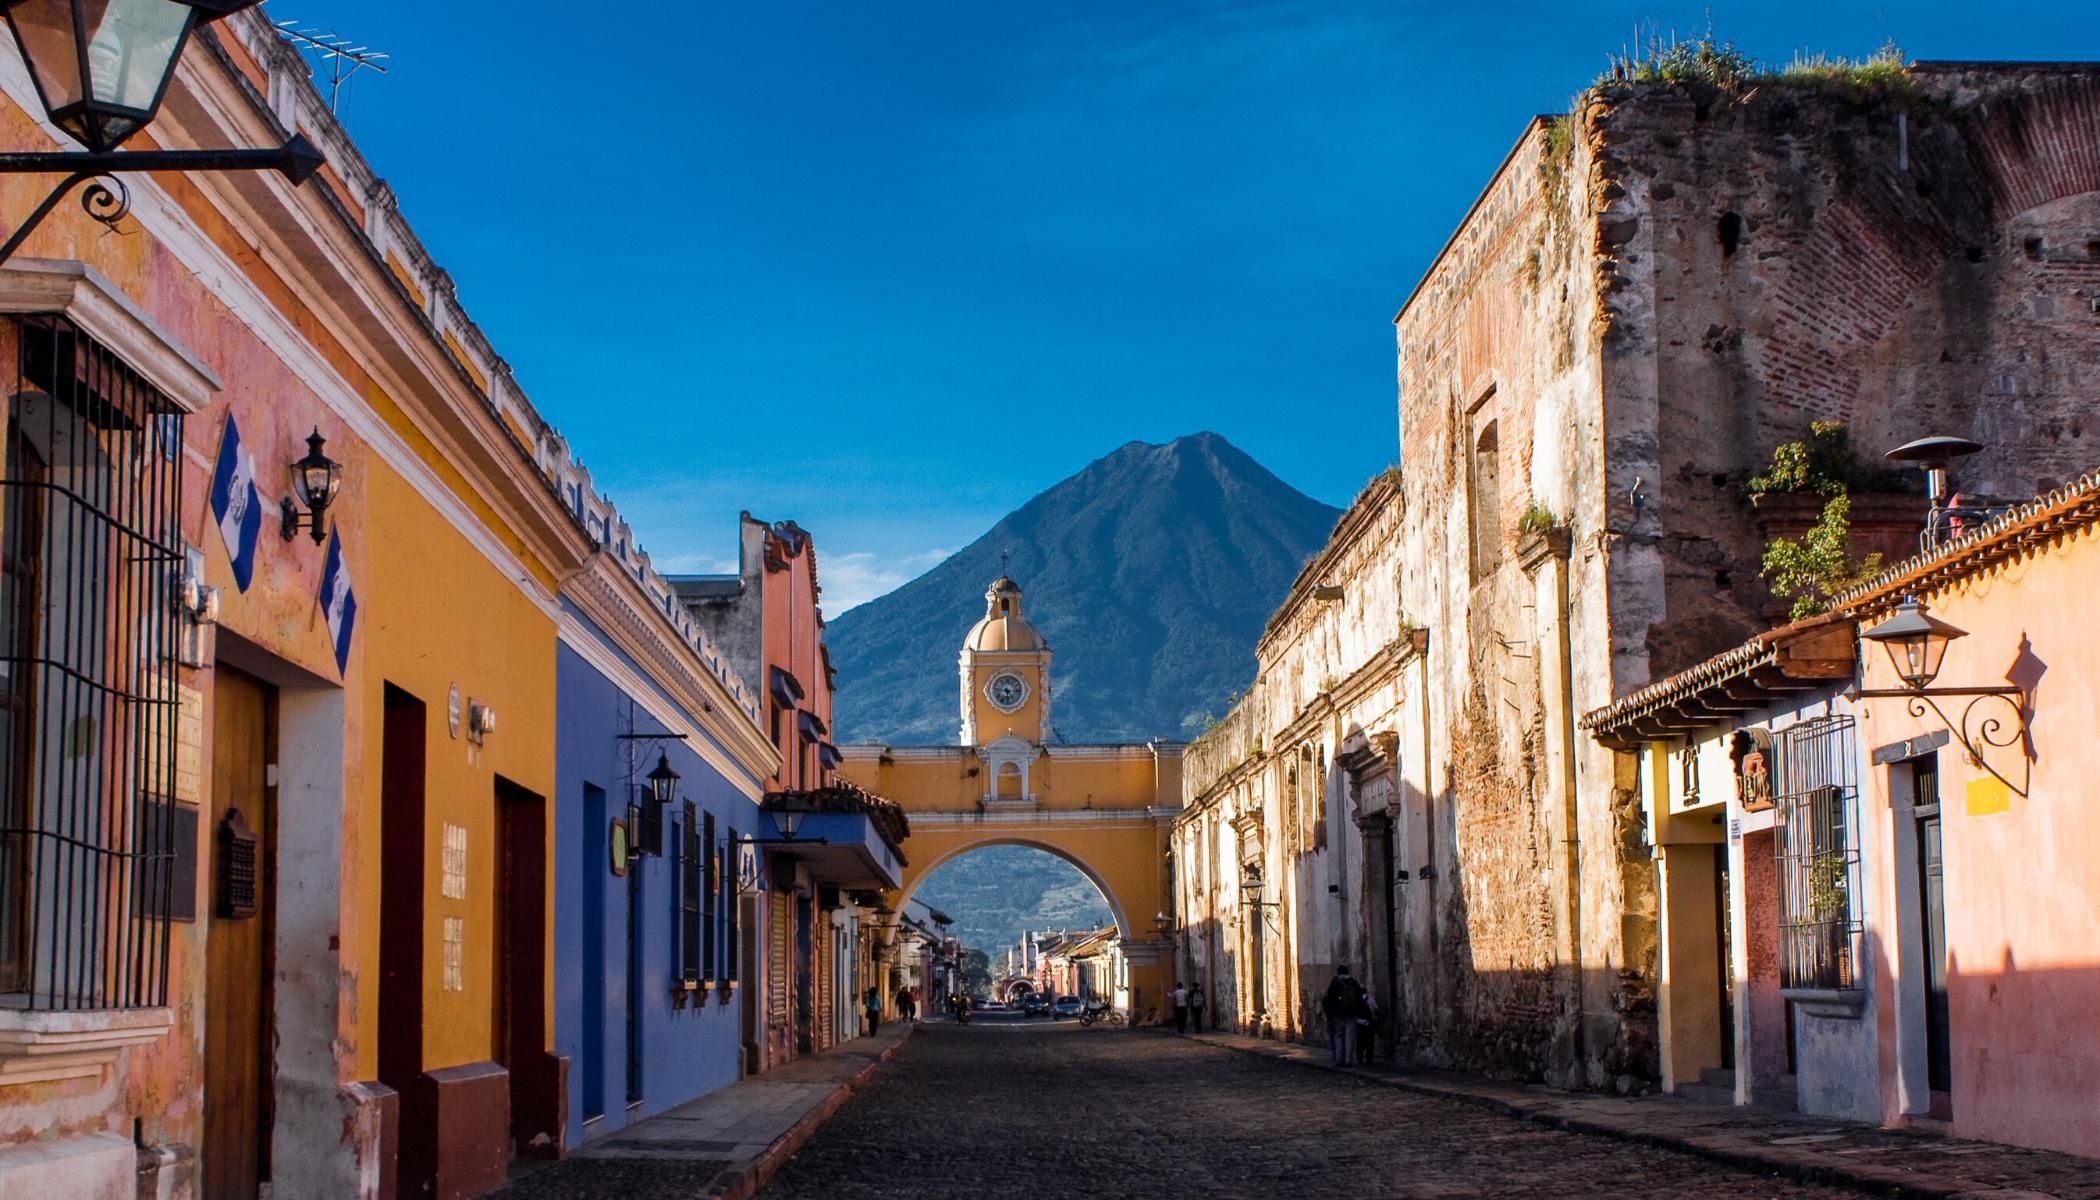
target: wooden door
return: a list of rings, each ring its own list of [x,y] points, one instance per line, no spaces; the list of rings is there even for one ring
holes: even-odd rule
[[[274,930],[274,790],[269,784],[266,767],[274,761],[274,697],[264,683],[221,665],[215,672],[209,906],[207,910],[207,985],[204,1056],[203,1200],[253,1200],[268,1177],[271,1121],[271,949]]]

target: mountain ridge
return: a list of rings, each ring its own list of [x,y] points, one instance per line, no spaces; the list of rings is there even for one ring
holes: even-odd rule
[[[1024,589],[1024,610],[1052,647],[1053,736],[1068,742],[1131,742],[1192,737],[1254,674],[1253,648],[1267,618],[1311,555],[1320,550],[1341,512],[1292,488],[1221,435],[1206,430],[1164,443],[1127,442],[1034,496],[961,550],[912,581],[829,621],[827,641],[838,676],[834,721],[839,742],[875,740],[893,744],[953,744],[957,735],[956,656],[970,624],[982,615],[984,587],[996,576],[1009,573]]]

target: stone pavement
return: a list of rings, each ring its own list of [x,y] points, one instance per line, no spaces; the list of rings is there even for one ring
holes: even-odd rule
[[[2100,1200],[2100,1160],[1759,1110],[1708,1104],[1665,1095],[1628,1099],[1567,1092],[1543,1086],[1508,1083],[1466,1075],[1390,1066],[1336,1069],[1324,1049],[1238,1035],[1204,1034],[1190,1040],[1357,1077],[1412,1093],[1466,1103],[1557,1129],[1605,1136],[1681,1151],[1719,1162],[1772,1172],[1797,1180],[1847,1185],[1886,1196],[2010,1200]]]
[[[507,1188],[494,1196],[507,1200],[653,1200],[749,1197],[910,1035],[910,1026],[892,1022],[876,1036],[858,1038],[833,1050],[739,1082],[583,1145],[558,1165],[522,1164]]]
[[[885,1200],[896,1198],[1084,1197],[1088,1200],[1146,1197],[1283,1200],[1299,1197],[1646,1197],[1857,1197],[1860,1192],[1715,1162],[1674,1150],[1549,1128],[1479,1106],[1374,1084],[1342,1073],[1306,1070],[1188,1039],[1114,1027],[974,1022],[968,1028],[928,1024],[780,1169],[760,1200]]]

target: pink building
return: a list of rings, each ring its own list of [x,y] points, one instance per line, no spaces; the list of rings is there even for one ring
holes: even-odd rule
[[[1666,1089],[1719,1102],[1748,1103],[2100,1157],[2100,812],[2089,801],[2100,758],[2090,727],[2100,652],[2089,605],[2100,590],[2100,473],[1965,531],[1842,598],[1836,612],[1773,631],[1584,717],[1584,728],[1632,757],[1659,880],[1661,1069]]]

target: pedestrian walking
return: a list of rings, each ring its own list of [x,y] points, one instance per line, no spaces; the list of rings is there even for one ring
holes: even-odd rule
[[[897,994],[897,1001],[901,1019],[907,1022],[916,1022],[916,995],[914,990],[911,986],[907,985],[900,988]]]
[[[1357,1018],[1355,1062],[1360,1065],[1368,1065],[1372,1062],[1378,1023],[1380,1019],[1380,1009],[1374,994],[1365,988],[1363,998],[1364,1014]]]
[[[1323,996],[1322,1007],[1328,1026],[1331,1054],[1335,1066],[1348,1066],[1353,1062],[1357,1021],[1364,1013],[1365,990],[1360,982],[1353,977],[1347,964],[1337,965],[1335,975]]]
[[[866,991],[863,1000],[868,1036],[873,1036],[879,1031],[880,1001],[878,989],[871,985]]]
[[[1199,1034],[1203,1033],[1204,1018],[1207,999],[1202,985],[1198,982],[1191,987],[1188,998],[1188,1007],[1190,1020],[1193,1032]]]
[[[1170,995],[1176,1032],[1184,1035],[1187,1031],[1189,1013],[1188,1000],[1188,992],[1184,985],[1177,981]]]

